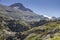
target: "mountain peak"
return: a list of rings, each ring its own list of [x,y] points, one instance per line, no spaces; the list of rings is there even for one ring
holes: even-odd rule
[[[11,5],[10,6],[10,7],[19,9],[24,11],[28,11],[33,12],[32,10],[27,8],[21,3],[15,3]]]
[[[12,7],[19,7],[22,8],[20,7],[26,8],[22,5],[24,4],[19,3],[15,3],[9,6]]]

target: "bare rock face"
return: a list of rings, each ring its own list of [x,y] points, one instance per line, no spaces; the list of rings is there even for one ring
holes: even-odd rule
[[[27,8],[24,7],[23,4],[19,3],[15,3],[15,4],[10,5],[10,7],[17,8],[24,11],[28,11],[33,12],[31,9]]]
[[[14,4],[10,5],[12,6],[8,6],[0,4],[0,12],[5,15],[12,17],[10,18],[18,19],[24,21],[30,22],[31,21],[39,21],[40,19],[40,15],[39,15],[35,13],[31,10],[27,8],[26,8],[20,3],[16,3]]]
[[[34,22],[42,20],[46,20],[44,19],[48,20],[49,18],[42,15],[39,15],[33,12],[31,9],[24,7],[24,5],[20,3],[15,3],[9,6],[4,5],[0,4],[0,12],[5,15],[9,16],[14,19],[18,19],[26,22],[32,22],[30,21]]]

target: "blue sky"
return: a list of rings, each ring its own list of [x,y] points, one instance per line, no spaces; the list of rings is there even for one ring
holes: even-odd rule
[[[10,5],[14,3],[22,3],[25,7],[29,8],[35,12],[36,13],[40,15],[44,15],[53,16],[59,17],[60,15],[60,0],[0,0],[0,3],[6,5]]]

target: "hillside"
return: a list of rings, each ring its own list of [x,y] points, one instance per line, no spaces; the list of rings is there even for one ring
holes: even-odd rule
[[[16,33],[25,31],[30,29],[28,24],[27,24],[24,22],[18,20],[12,19],[9,17],[1,13],[0,14],[0,40],[7,40],[7,36],[8,37],[13,35],[14,37]]]
[[[42,15],[39,15],[33,12],[31,9],[24,7],[24,5],[20,3],[16,3],[8,6],[0,4],[0,40],[60,40],[60,16],[59,18],[53,17],[49,17],[45,15],[46,16]],[[49,19],[50,18],[52,19]]]
[[[0,12],[1,12],[5,15],[12,17],[14,19],[15,19],[27,22],[33,22],[34,20],[34,22],[42,20],[46,19],[44,20],[49,20],[50,17],[47,17],[43,15],[39,15],[34,12],[30,9],[24,6],[23,4],[19,3],[15,3],[13,4],[12,4],[8,6],[1,4],[0,5]]]
[[[60,40],[60,21],[58,20],[58,21],[52,21],[50,20],[50,21],[47,21],[45,20],[45,23],[44,20],[39,23],[43,23],[43,24],[40,24],[40,26],[37,24],[38,26],[36,26],[34,23],[33,25],[30,25],[24,22],[19,20],[12,19],[6,16],[6,15],[4,15],[2,13],[0,13],[0,40]],[[31,26],[35,25],[34,27],[31,28]],[[37,22],[38,23],[38,22]]]
[[[26,21],[27,19],[27,22],[32,21],[39,21],[40,20],[40,16],[33,12],[28,11],[30,10],[26,11],[22,10],[23,9],[18,9],[11,7],[3,5],[0,4],[0,12],[1,12],[5,15],[12,17],[12,18],[21,20]],[[20,4],[19,3],[19,5],[20,5]],[[18,7],[19,7],[19,6],[18,5]],[[23,8],[23,7],[22,6],[22,8]],[[25,10],[26,10],[26,9],[25,8]]]
[[[38,27],[33,28],[27,31],[23,32],[23,34],[27,35],[28,33],[28,36],[24,39],[27,40],[60,40],[60,23],[56,22],[50,22],[48,23]]]

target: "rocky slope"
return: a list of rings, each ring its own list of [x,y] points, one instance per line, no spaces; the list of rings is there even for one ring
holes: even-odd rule
[[[36,14],[35,13],[28,10],[29,11],[24,11],[27,10],[26,8],[22,9],[23,7],[19,9],[18,9],[11,7],[3,5],[0,4],[0,12],[1,12],[5,15],[9,16],[15,19],[23,20],[26,21],[26,20],[29,21],[39,21],[40,20],[40,16]],[[17,5],[19,7],[23,4],[19,5],[21,4]],[[15,3],[14,5],[16,5]]]
[[[42,15],[39,15],[33,12],[32,10],[25,7],[24,6],[23,4],[19,3],[15,3],[9,6],[4,5],[0,4],[0,12],[1,12],[5,15],[9,16],[15,19],[19,19],[20,20],[29,22],[34,21],[39,21],[44,19],[49,20],[49,17],[46,17]]]
[[[51,19],[50,21],[46,21],[46,20],[41,21],[37,25],[39,26],[36,26],[36,24],[34,24],[35,26],[32,25],[30,25],[22,21],[19,20],[12,19],[8,17],[7,16],[0,13],[0,40],[60,40],[60,20],[52,21]],[[39,24],[40,23],[40,25]],[[41,24],[42,23],[42,24]],[[32,27],[31,26],[32,26]],[[35,26],[36,26],[36,27]]]
[[[34,13],[34,12],[29,9],[25,8],[21,3],[16,3],[10,6],[8,6],[2,5],[0,3],[0,40],[60,40],[60,17],[58,18],[54,17],[53,16],[51,20],[47,17],[42,16],[44,15],[38,15]],[[17,8],[17,6],[18,6],[18,7]],[[29,22],[29,23],[28,24],[28,22]]]

